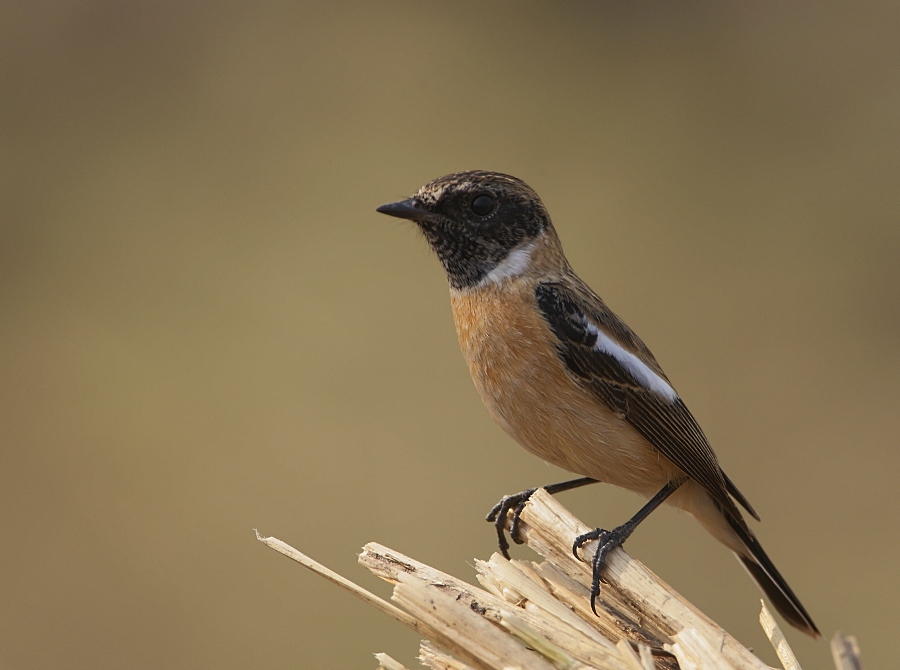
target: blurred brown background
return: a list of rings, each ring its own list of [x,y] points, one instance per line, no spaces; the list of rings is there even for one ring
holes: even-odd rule
[[[699,419],[729,472],[763,515],[758,535],[828,637],[838,628],[857,635],[870,668],[896,662],[900,400],[900,6],[896,3],[506,3],[88,2],[4,3],[0,9],[0,434],[0,570],[0,667],[16,668],[375,667],[370,652],[383,650],[413,664],[416,636],[255,542],[252,529],[278,536],[383,595],[389,591],[355,564],[355,551],[373,539],[470,580],[472,557],[489,557],[495,537],[481,517],[502,494],[566,478],[515,446],[483,411],[457,348],[442,270],[412,227],[373,211],[447,171],[482,167],[519,175],[543,195],[576,270],[643,336]],[[738,564],[691,519],[668,509],[653,515],[627,548],[770,662],[776,662],[756,622],[759,594]],[[563,495],[563,501],[589,524],[615,525],[638,509],[638,497],[599,486]],[[827,647],[787,632],[804,664],[829,668]]]

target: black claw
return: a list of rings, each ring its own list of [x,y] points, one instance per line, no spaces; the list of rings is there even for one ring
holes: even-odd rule
[[[684,483],[685,478],[669,481],[659,492],[626,523],[609,531],[599,528],[579,536],[574,540],[572,550],[576,558],[580,559],[577,552],[585,543],[591,540],[599,540],[592,562],[591,607],[596,616],[595,601],[599,594],[601,577],[608,553],[625,542],[639,524]]]
[[[494,522],[501,509],[502,509],[506,501],[507,497],[504,497],[494,506],[486,517],[486,522]]]
[[[592,572],[590,595],[591,610],[597,615],[596,600],[599,595],[603,569],[604,569],[609,552],[622,545],[634,529],[633,525],[627,523],[610,531],[599,528],[579,536],[574,540],[572,550],[576,558],[580,558],[577,552],[589,541],[598,540],[598,545],[591,562]]]
[[[493,522],[497,533],[498,541],[498,546],[503,556],[509,559],[509,555],[508,551],[509,547],[505,534],[504,521],[509,507],[504,507],[505,498],[494,507],[486,518],[487,522]]]
[[[521,544],[525,541],[520,538],[519,527],[520,517],[528,500],[537,489],[528,489],[517,494],[506,496],[499,501],[486,517],[486,521],[494,523],[498,538],[498,546],[503,556],[509,560],[510,556],[508,552],[510,546],[506,538],[505,524],[509,511],[513,509],[513,518],[510,528],[510,536],[516,544]]]
[[[600,540],[601,546],[605,541],[604,536],[608,534],[609,531],[601,528],[598,528],[576,537],[572,546],[572,551],[575,558],[580,559],[578,552],[587,542],[594,540]]]
[[[595,604],[596,599],[599,595],[602,572],[605,562],[607,544],[603,544],[597,548],[592,564],[591,602],[591,608],[595,615],[597,615]]]
[[[507,560],[511,560],[509,551],[510,546],[506,538],[501,519],[498,519],[495,525],[498,537],[498,547],[501,553]]]
[[[534,493],[535,489],[533,489],[528,492],[528,498],[523,499],[517,504],[513,514],[513,520],[510,529],[510,536],[513,541],[518,544],[523,544],[525,540],[521,538],[520,529],[520,517],[530,497]]]
[[[505,558],[510,559],[508,551],[510,546],[506,538],[505,524],[509,511],[513,509],[513,518],[510,527],[510,536],[516,544],[524,543],[520,531],[520,517],[528,501],[537,489],[533,488],[503,498],[495,505],[487,516],[485,520],[494,524],[498,537],[498,547]],[[587,477],[577,479],[550,485],[543,487],[549,494],[554,494],[597,482],[597,480]]]

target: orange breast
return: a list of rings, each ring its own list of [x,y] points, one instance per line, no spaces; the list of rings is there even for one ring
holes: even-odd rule
[[[501,427],[525,448],[546,461],[570,471],[650,495],[654,494],[679,470],[626,422],[568,375],[564,363],[557,354],[557,339],[541,316],[534,297],[534,279],[520,278],[476,290],[451,292],[452,307],[460,344],[474,382],[488,410]]]

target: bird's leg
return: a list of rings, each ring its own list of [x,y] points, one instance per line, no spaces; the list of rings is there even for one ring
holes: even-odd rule
[[[505,496],[497,503],[486,517],[486,521],[494,523],[498,537],[498,547],[505,558],[510,559],[508,551],[510,546],[505,536],[505,521],[509,511],[513,509],[513,519],[510,529],[510,537],[518,544],[524,543],[519,534],[519,522],[521,514],[527,502],[538,488],[531,488],[516,494]],[[588,477],[584,477],[542,487],[551,495],[597,482],[598,480]]]
[[[685,482],[687,478],[681,478],[667,483],[656,495],[629,520],[620,526],[608,531],[599,527],[575,538],[572,549],[573,553],[579,559],[578,550],[591,540],[598,540],[598,545],[592,563],[591,608],[596,616],[595,601],[599,594],[601,574],[606,562],[606,558],[610,551],[622,545],[645,518],[658,507]]]

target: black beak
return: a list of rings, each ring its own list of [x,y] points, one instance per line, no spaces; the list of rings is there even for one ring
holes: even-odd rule
[[[400,218],[418,221],[428,217],[432,214],[424,208],[418,200],[412,198],[400,201],[383,205],[376,209],[377,212]]]

